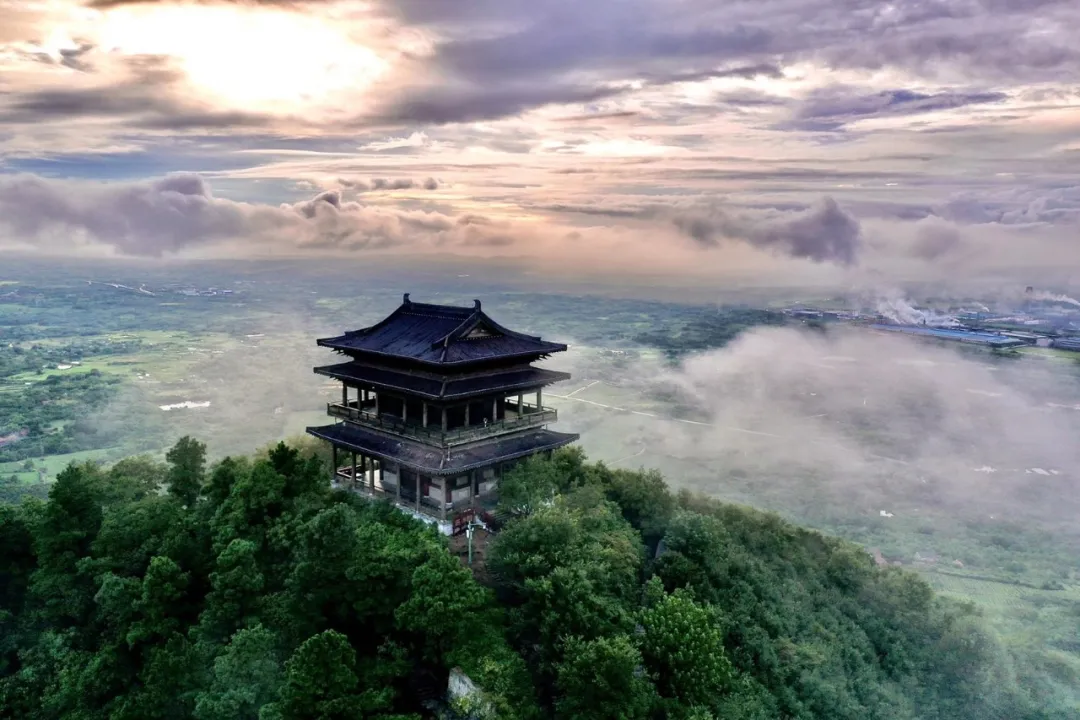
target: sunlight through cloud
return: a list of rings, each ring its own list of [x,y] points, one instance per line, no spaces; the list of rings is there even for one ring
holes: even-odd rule
[[[110,12],[102,20],[101,43],[105,47],[127,55],[161,55],[175,59],[191,84],[217,101],[238,108],[268,110],[296,109],[325,103],[362,92],[387,71],[389,64],[368,48],[351,41],[346,34],[320,19],[279,10],[224,7],[167,6],[163,7],[138,7]]]

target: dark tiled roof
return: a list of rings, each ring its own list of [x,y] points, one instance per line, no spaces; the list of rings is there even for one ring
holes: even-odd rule
[[[482,311],[478,300],[472,308],[439,305],[411,302],[407,293],[403,304],[382,321],[368,328],[352,331],[337,337],[317,340],[319,345],[353,355],[370,354],[389,356],[438,365],[456,365],[494,359],[545,355],[566,350],[566,346],[519,333],[500,326]]]
[[[496,463],[509,461],[539,452],[564,446],[580,439],[578,434],[560,433],[544,429],[538,429],[452,449],[448,457],[443,450],[403,439],[384,435],[346,423],[316,427],[308,427],[306,432],[346,449],[374,457],[398,462],[423,474],[444,476],[457,474]]]
[[[508,392],[526,390],[569,379],[570,374],[531,367],[521,367],[494,374],[462,378],[444,377],[426,377],[387,368],[374,367],[356,362],[350,362],[314,368],[316,373],[340,380],[374,385],[382,388],[401,391],[409,394],[431,399],[456,399],[502,391]]]

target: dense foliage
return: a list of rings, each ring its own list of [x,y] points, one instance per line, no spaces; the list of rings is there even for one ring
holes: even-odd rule
[[[186,437],[168,453],[166,466],[138,456],[112,466],[72,465],[54,482],[47,500],[0,508],[0,718],[152,718],[406,718],[426,715],[425,698],[443,695],[450,668],[461,667],[483,691],[462,712],[509,718],[885,718],[1061,718],[1018,689],[996,642],[982,630],[973,609],[940,601],[919,578],[898,569],[878,570],[860,548],[785,524],[773,516],[669,492],[659,474],[586,465],[578,450],[524,463],[504,481],[510,520],[489,549],[489,588],[472,578],[433,529],[383,504],[327,488],[324,461],[281,444],[251,460],[228,458],[207,469],[204,445]]]
[[[85,338],[65,343],[0,346],[0,385],[7,385],[0,394],[0,463],[98,448],[107,445],[113,438],[98,425],[87,422],[88,415],[105,407],[115,396],[121,383],[120,378],[94,368],[87,371],[76,365],[88,357],[108,357],[131,352],[139,348],[140,342]],[[11,334],[12,327],[6,327],[4,335]]]
[[[100,447],[109,440],[102,437],[101,427],[86,421],[87,413],[104,407],[113,396],[120,379],[92,370],[87,373],[68,375],[54,374],[14,392],[0,392],[0,436],[8,436],[19,441],[0,444],[0,462],[18,461],[26,458],[69,453]]]

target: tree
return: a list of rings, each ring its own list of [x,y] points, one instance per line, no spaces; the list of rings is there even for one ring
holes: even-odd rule
[[[214,571],[210,573],[211,592],[206,596],[205,607],[199,620],[200,630],[204,638],[216,640],[226,637],[252,617],[264,586],[264,578],[257,565],[255,544],[249,541],[236,539],[232,541],[217,558]]]
[[[519,463],[503,476],[499,482],[499,507],[516,516],[527,516],[553,501],[556,494],[560,478],[557,466],[537,456],[533,456]]]
[[[71,627],[85,629],[85,620],[92,611],[94,588],[91,577],[79,571],[79,561],[88,555],[93,541],[101,525],[103,517],[100,488],[95,468],[72,464],[58,475],[57,480],[50,490],[49,498],[33,531],[38,567],[31,577],[31,591],[39,605],[43,621],[56,629]]]
[[[388,688],[361,694],[357,692],[359,683],[356,673],[356,654],[345,636],[331,629],[310,638],[299,647],[286,664],[286,681],[282,690],[278,710],[283,720],[361,720],[365,713],[386,709],[392,698],[392,691]]]
[[[674,500],[660,472],[654,469],[645,471],[614,470],[607,484],[607,497],[619,506],[625,519],[641,533],[645,542],[651,546],[661,538],[674,511]]]
[[[20,611],[30,575],[37,563],[34,551],[33,536],[24,516],[18,509],[0,505],[0,547],[3,551],[0,555],[0,610]]]
[[[418,637],[422,643],[424,656],[434,662],[442,662],[450,651],[483,623],[495,621],[490,612],[490,599],[487,593],[461,565],[459,561],[441,548],[435,548],[428,556],[425,562],[413,571],[409,598],[395,610],[395,618],[400,628]]]
[[[166,482],[169,494],[175,497],[185,506],[193,507],[198,496],[204,480],[206,461],[206,445],[186,435],[165,455],[169,466]]]
[[[734,672],[724,648],[723,633],[717,625],[716,615],[697,603],[680,589],[673,594],[665,594],[653,605],[643,610],[640,621],[642,629],[640,644],[645,665],[656,679],[659,692],[663,697],[675,700],[684,705],[706,705],[714,701],[733,682]]]
[[[145,455],[122,459],[111,467],[108,472],[109,485],[113,495],[119,499],[138,500],[151,494],[155,494],[162,483],[168,476],[169,469]]]
[[[245,459],[238,459],[230,457],[226,457],[212,469],[209,481],[202,489],[203,494],[209,499],[214,507],[220,506],[228,497],[232,489],[246,472],[251,472]]]
[[[141,642],[154,642],[167,639],[174,633],[181,629],[186,613],[183,606],[185,592],[191,576],[186,573],[170,558],[156,555],[151,561],[142,582],[141,593],[134,606],[137,619],[128,634],[127,641],[131,645]]]
[[[196,695],[194,717],[198,720],[258,720],[262,708],[276,699],[280,685],[281,666],[277,656],[277,637],[273,632],[261,625],[236,631],[222,654],[214,659],[211,680],[208,688]]]
[[[648,717],[656,697],[656,693],[642,666],[642,655],[627,635],[616,636],[585,641],[579,637],[571,637],[566,642],[563,662],[558,665],[557,686],[560,696],[556,702],[557,716],[561,720],[636,720]]]

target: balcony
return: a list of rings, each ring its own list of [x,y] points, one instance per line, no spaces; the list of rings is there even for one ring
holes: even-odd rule
[[[490,492],[450,502],[440,503],[439,499],[426,495],[421,495],[419,505],[416,501],[417,493],[415,488],[403,485],[399,493],[396,484],[391,482],[382,482],[370,476],[361,477],[354,481],[351,467],[340,467],[334,475],[332,487],[351,491],[375,500],[388,500],[399,508],[411,513],[415,513],[437,521],[445,522],[447,518],[452,518],[454,514],[471,508],[489,509],[494,507],[494,495]]]
[[[557,411],[551,408],[524,404],[519,410],[517,405],[507,404],[506,418],[485,424],[455,428],[444,431],[437,425],[425,427],[418,423],[406,422],[397,417],[385,414],[377,415],[372,407],[358,407],[356,401],[348,404],[328,403],[327,412],[330,416],[425,443],[447,447],[464,444],[528,428],[543,426],[557,421]]]

